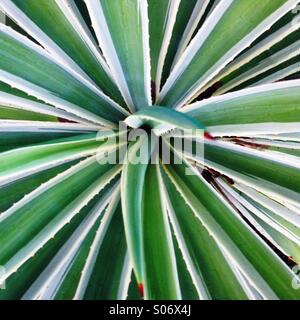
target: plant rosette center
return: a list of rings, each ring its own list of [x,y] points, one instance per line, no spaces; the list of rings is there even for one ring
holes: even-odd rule
[[[119,122],[119,145],[123,146],[118,149],[119,153],[117,157],[113,156],[109,151],[107,154],[107,161],[119,161],[123,164],[129,160],[128,154],[130,147],[133,151],[134,144],[135,156],[130,157],[132,163],[139,164],[148,164],[150,159],[150,163],[154,164],[159,161],[165,164],[175,163],[174,161],[178,162],[182,155],[192,155],[204,161],[204,147],[205,139],[213,138],[205,131],[204,126],[198,121],[180,112],[167,108],[158,106],[145,108],[126,118],[124,122]],[[116,141],[109,141],[112,139],[116,139],[116,135],[113,134],[107,138],[107,142],[114,146]],[[102,163],[104,159],[103,153],[101,159]]]

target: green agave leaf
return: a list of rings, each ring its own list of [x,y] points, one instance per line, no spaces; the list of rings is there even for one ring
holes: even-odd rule
[[[194,1],[187,3],[181,5],[180,10],[187,11],[191,10],[189,9],[194,8],[186,25],[181,26],[181,30],[185,30],[182,34],[178,35],[177,39],[181,39],[180,40],[177,51],[172,64],[172,67],[174,67],[180,58],[186,48],[197,31],[202,25],[210,10],[214,5],[214,1],[206,0],[197,0],[196,2]],[[195,3],[193,8],[193,2]],[[185,2],[184,0],[180,2]],[[189,4],[189,8],[187,7]]]
[[[222,175],[240,183],[242,183],[264,194],[269,197],[276,199],[280,202],[284,202],[287,207],[292,207],[297,206],[299,194],[289,189],[281,187],[266,180],[261,179],[257,177],[244,174],[238,172],[229,168],[207,160],[206,165],[211,169],[218,172]]]
[[[91,19],[85,1],[79,0],[74,0],[76,6],[81,14],[82,17],[88,28],[90,32],[92,37],[93,37],[97,44],[97,42],[96,35],[94,30],[92,26]]]
[[[276,152],[272,150],[268,150],[268,145],[248,144],[242,139],[234,138],[232,142],[228,142],[215,140],[206,140],[203,151],[205,158],[196,154],[195,150],[184,152],[188,158],[197,163],[202,167],[205,166],[228,177],[232,180],[242,183],[253,188],[258,191],[275,198],[279,199],[285,203],[297,206],[299,195],[299,183],[297,182],[299,171],[300,162],[298,157],[287,153]],[[195,143],[192,148],[197,148]]]
[[[240,217],[233,212],[207,183],[195,173],[197,175],[186,175],[186,168],[193,169],[185,164],[180,165],[173,165],[165,167],[168,174],[175,185],[194,212],[210,233],[218,244],[222,244],[222,246],[240,267],[255,286],[265,297],[273,298],[278,297],[282,299],[299,299],[299,293],[291,287],[291,283],[293,275],[284,264],[258,237]],[[238,249],[238,251],[234,250],[235,245]]]
[[[248,71],[252,68],[256,67],[258,63],[269,58],[271,61],[276,62],[272,57],[281,51],[287,48],[295,43],[299,40],[299,33],[298,29],[300,28],[299,17],[294,14],[289,14],[289,18],[281,28],[262,41],[262,43],[259,42],[250,49],[240,56],[234,61],[232,63],[236,64],[240,67],[235,71],[229,64],[225,71],[226,72],[223,76],[224,82],[232,80],[239,75]],[[244,65],[240,63],[245,59],[244,56],[247,56],[250,55],[250,59]],[[265,51],[261,50],[268,45],[270,47]],[[287,61],[291,56],[286,56]],[[234,71],[226,74],[229,70]]]
[[[41,185],[57,175],[63,172],[69,168],[74,165],[82,159],[79,159],[65,164],[59,165],[53,168],[36,173],[9,184],[0,188],[0,212],[3,212],[8,209],[18,201]]]
[[[279,219],[273,218],[277,216],[273,213],[271,213],[267,209],[250,200],[250,202],[244,195],[240,195],[233,190],[227,183],[218,178],[214,180],[219,189],[223,194],[225,199],[229,201],[248,222],[252,227],[277,253],[289,266],[294,266],[299,256],[299,252],[300,238],[285,226],[293,227],[291,229],[296,227],[286,222],[280,222]]]
[[[50,105],[44,103],[20,90],[13,88],[9,85],[1,81],[0,82],[0,105],[3,106],[3,112],[1,106],[1,111],[0,116],[2,119],[6,119],[6,114],[10,115],[10,113],[14,114],[15,113],[17,117],[16,119],[29,120],[57,121],[57,118],[61,118],[66,119],[70,121],[77,122],[84,122],[84,120],[61,109],[56,108]],[[21,118],[21,115],[24,115],[24,118]],[[9,110],[5,109],[9,108]]]
[[[2,214],[0,217],[0,223],[1,237],[0,241],[2,249],[0,259],[1,265],[5,265],[6,270],[5,278],[9,277],[12,273],[16,272],[21,265],[29,259],[46,243],[87,204],[119,173],[120,169],[118,166],[106,165],[99,165],[93,157],[76,165],[42,185]],[[22,226],[22,232],[17,231],[20,226]],[[39,214],[43,211],[43,215]]]
[[[67,299],[70,300],[74,298],[78,285],[80,281],[81,273],[83,269],[93,242],[97,231],[100,225],[101,219],[103,216],[101,215],[91,229],[89,229],[87,234],[82,242],[74,255],[68,265],[67,269],[57,284],[56,292],[55,290],[50,297],[56,300],[63,300]]]
[[[175,234],[178,238],[179,246],[183,252],[184,258],[186,258],[189,269],[199,295],[201,299],[215,299],[219,300],[234,299],[247,299],[247,296],[233,271],[232,272],[231,266],[218,245],[205,228],[195,214],[187,204],[170,180],[165,175],[164,182],[168,191],[168,195],[170,203],[170,207],[169,211],[172,224],[174,224]]]
[[[22,110],[14,108],[1,105],[0,106],[0,119],[21,120],[44,121],[57,121],[57,118],[52,116],[46,115],[41,114],[25,110]]]
[[[111,132],[108,132],[108,134],[104,135],[103,140],[96,133],[90,134],[82,135],[75,138],[73,137],[65,139],[52,140],[45,144],[30,146],[9,151],[0,154],[1,163],[0,168],[0,184],[4,185],[10,182],[60,164],[66,162],[72,161],[86,156],[98,154],[116,147],[113,141],[103,142],[104,138],[113,136]],[[105,148],[101,150],[101,145]]]
[[[56,234],[53,239],[49,240],[35,255],[21,266],[18,271],[12,274],[6,281],[6,290],[0,290],[0,300],[9,299],[29,299],[29,295],[32,295],[34,291],[39,288],[37,280],[42,278],[42,275],[45,270],[53,260],[57,253],[74,234],[74,233],[82,224],[82,222],[87,220],[95,208],[99,208],[99,203],[102,203],[110,199],[109,194],[111,194],[113,184],[111,183],[104,188],[101,192],[84,207],[79,211],[77,215]],[[75,285],[76,287],[76,282],[74,280]],[[38,295],[37,299],[40,299]],[[71,290],[72,287],[68,288]],[[73,243],[74,239],[72,239]]]
[[[196,289],[192,279],[189,271],[188,271],[186,263],[179,248],[177,240],[174,234],[174,230],[172,229],[174,247],[176,259],[177,269],[178,273],[178,277],[182,299],[183,300],[199,300],[199,296]]]
[[[86,0],[86,2],[99,43],[112,73],[128,106],[132,110],[139,109],[151,105],[151,101],[150,52],[148,40],[148,20],[147,5],[145,1],[135,0],[114,1],[106,0]]]
[[[300,251],[299,240],[298,242],[294,241],[291,240],[282,233],[275,229],[275,228],[258,217],[253,215],[254,218],[274,240],[283,250],[288,256],[291,261],[291,263],[294,262],[295,264],[299,264],[300,260]],[[274,224],[277,225],[282,225],[280,224]]]
[[[231,91],[235,88],[240,89],[246,87],[254,82],[260,75],[265,73],[275,68],[294,59],[299,60],[300,50],[300,40],[292,40],[290,44],[283,41],[285,45],[280,49],[275,50],[264,57],[256,59],[250,65],[248,68],[244,68],[245,70],[239,72],[239,74],[231,78],[231,76],[226,79],[224,84],[213,95],[219,95]]]
[[[160,90],[161,78],[166,55],[168,50],[169,45],[172,35],[174,25],[175,25],[179,7],[181,0],[148,0],[149,24],[149,34],[151,66],[151,78],[155,85],[156,96]]]
[[[151,154],[151,150],[144,148],[143,151],[140,163],[135,163],[134,159],[139,151],[148,140],[148,137],[142,136],[136,143],[131,145],[128,149],[126,158],[127,160],[124,164],[122,169],[121,188],[121,193],[123,216],[126,238],[129,252],[139,287],[142,283],[143,277],[142,275],[143,263],[143,248],[142,219],[142,210],[143,188],[147,167]]]
[[[121,203],[118,194],[117,200],[113,207],[109,207],[106,212],[92,244],[78,287],[75,298],[81,298],[90,300],[95,299],[126,299],[132,269],[130,265],[127,253],[127,248],[122,217]],[[114,255],[112,260],[111,250],[113,246],[114,250]],[[115,191],[119,192],[119,188]]]
[[[115,104],[102,94],[97,93],[85,85],[66,71],[56,64],[48,54],[30,41],[4,26],[0,27],[0,41],[1,45],[0,49],[1,55],[0,67],[1,71],[0,76],[1,80],[21,89],[45,101],[53,104],[84,118],[86,118],[93,122],[104,121],[104,123],[121,120],[124,116]]]
[[[52,139],[55,142],[64,142],[71,141],[65,139],[72,137],[76,140],[82,134],[82,138],[89,136],[83,134],[89,134],[93,133],[95,136],[95,131],[99,131],[99,142],[102,133],[103,135],[104,133],[101,127],[95,127],[78,124],[45,122],[41,121],[32,121],[18,120],[14,121],[0,120],[0,150],[1,152],[13,149],[44,143],[51,143]]]
[[[15,98],[18,97],[30,100],[30,101],[39,102],[40,102],[38,99],[32,96],[30,96],[26,93],[25,92],[18,89],[9,85],[6,83],[2,81],[0,81],[0,86],[1,94],[2,96],[3,92],[10,94]]]
[[[300,71],[300,55],[298,55],[298,56],[281,64],[257,77],[251,81],[250,87],[254,86],[261,85],[269,83],[274,83],[280,80],[286,80],[290,77],[291,77],[295,75]]]
[[[281,123],[290,122],[295,122],[299,121],[300,111],[299,99],[300,93],[299,87],[300,83],[298,80],[285,82],[247,89],[231,93],[193,104],[183,109],[184,112],[198,120],[206,126],[217,126],[233,124],[243,124],[258,123],[277,122]]]
[[[124,165],[122,171],[121,192],[124,224],[126,237],[130,256],[136,276],[140,292],[148,299],[176,299],[180,297],[178,281],[176,274],[176,267],[170,231],[168,228],[165,206],[159,195],[160,186],[155,165],[148,165],[154,145],[146,145],[147,149],[143,149],[142,158],[140,162],[136,163],[134,158],[144,145],[149,142],[148,138],[144,136],[129,148],[127,156],[127,161]]]
[[[300,192],[300,186],[299,182],[300,172],[298,165],[294,163],[282,161],[279,157],[274,157],[267,151],[256,151],[243,147],[231,148],[230,145],[228,149],[226,144],[209,144],[207,143],[204,150],[206,159],[212,162],[217,163],[243,174],[265,180],[282,187],[298,193]]]
[[[153,300],[168,299],[172,300],[181,298],[175,255],[169,223],[167,214],[165,201],[162,190],[162,183],[158,165],[150,164],[147,169],[145,179],[143,193],[142,216],[143,255],[143,282],[145,289],[145,298]]]
[[[295,142],[299,141],[297,132],[299,126],[298,122],[267,122],[263,123],[243,124],[239,125],[237,124],[231,125],[217,126],[207,127],[212,137],[216,137],[221,138],[227,141],[234,141],[236,136],[240,140],[256,143],[262,148],[266,148],[263,146],[268,146],[269,150],[279,151],[285,153],[289,154],[298,155],[298,152],[290,146]],[[274,148],[273,146],[278,146],[278,143],[281,144],[279,149]],[[282,145],[285,144],[285,147]]]
[[[83,138],[87,136],[83,135],[94,132],[93,128],[76,124],[72,125],[70,124],[56,123],[36,121],[6,121],[0,120],[0,130],[1,134],[0,139],[0,150],[1,152],[23,147],[31,146],[36,144],[56,142],[59,140],[60,142],[67,141],[63,139],[72,137],[76,140],[81,133]]]
[[[278,215],[278,212],[274,212],[263,205],[259,203],[254,199],[251,199],[248,195],[241,192],[241,196],[247,201],[243,205],[263,228],[275,241],[284,251],[290,258],[299,264],[300,252],[300,248],[299,244],[300,240],[300,232],[299,230],[300,218],[296,217],[297,221],[297,225],[288,221],[281,216]]]
[[[177,13],[175,23],[173,29],[172,36],[169,44],[168,51],[166,56],[164,65],[163,70],[162,80],[162,84],[164,84],[170,73],[172,65],[180,44],[180,40],[182,39],[183,31],[187,26],[197,2],[200,2],[196,0],[191,0],[189,1],[180,1],[180,5]]]
[[[272,219],[277,221],[284,226],[293,233],[298,236],[300,236],[299,225],[300,227],[300,221],[299,214],[295,208],[291,208],[288,204],[282,203],[274,196],[273,197],[260,192],[251,187],[245,185],[241,183],[235,182],[233,186],[241,194],[250,202],[254,202],[256,206],[258,206],[267,212],[268,215],[272,217]]]
[[[294,42],[298,40],[297,34],[300,26],[299,17],[295,16],[292,12],[289,12],[253,43],[250,48],[247,49],[229,64],[204,88],[199,92],[202,92],[214,83],[222,80],[219,85],[224,83],[237,77],[242,73],[248,70],[249,71],[253,68],[255,68],[260,61],[271,56],[280,50],[286,48]]]
[[[290,261],[296,265],[300,264],[300,252],[299,243],[292,241],[272,227],[271,226],[260,219],[256,217],[254,217],[258,222],[266,231],[278,244],[284,251],[289,257]]]
[[[30,34],[50,52],[59,59],[64,60],[64,66],[73,69],[88,79],[90,78],[108,95],[120,103],[123,101],[120,93],[112,80],[107,67],[100,53],[96,48],[96,44],[91,40],[83,19],[76,11],[76,7],[73,1],[68,1],[68,5],[61,1],[50,1],[44,0],[38,1],[32,0],[26,1],[12,0],[1,4],[4,11],[22,27],[26,31]]]
[[[128,258],[126,254],[126,246],[119,195],[118,196],[119,188],[116,184],[113,191],[113,196],[104,197],[94,205],[86,217],[77,228],[68,240],[57,253],[49,265],[26,293],[23,298],[28,299],[33,299],[37,297],[40,299],[86,299],[90,300],[95,299],[124,299],[126,296],[131,273],[131,269]],[[113,260],[111,257],[111,247],[113,244],[115,255]],[[51,281],[52,285],[48,286]]]
[[[210,80],[229,62],[266,30],[277,20],[296,5],[298,1],[273,0],[261,1],[257,0],[249,2],[248,0],[234,1],[219,2],[220,3],[206,21],[180,59],[170,75],[159,97],[157,103],[163,105],[168,105],[174,107],[179,107],[183,105],[195,96],[201,87],[203,86]]]

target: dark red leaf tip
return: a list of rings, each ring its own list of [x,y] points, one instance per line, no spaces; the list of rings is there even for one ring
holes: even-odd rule
[[[144,289],[143,284],[139,283],[141,284],[138,284],[138,289],[142,297],[144,297]]]
[[[215,140],[215,139],[209,132],[205,131],[204,134],[204,138],[210,140]]]

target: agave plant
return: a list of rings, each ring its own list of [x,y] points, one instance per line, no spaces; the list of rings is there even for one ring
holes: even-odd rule
[[[0,264],[0,299],[300,299],[299,280],[296,275],[300,261],[300,70],[299,0],[0,0],[0,9],[6,16],[5,23],[0,24]],[[192,147],[191,152],[180,151],[175,143],[176,129],[199,129],[203,135],[189,138]],[[105,162],[100,160],[124,148],[127,161]],[[139,128],[147,129],[145,136],[123,142],[120,137],[135,134]],[[170,163],[164,162],[160,150],[165,143],[171,148]],[[150,134],[154,131],[159,138],[156,146],[148,145]],[[143,162],[130,161],[143,149]],[[203,151],[203,158],[194,152],[200,145]],[[155,153],[158,160],[153,164],[149,159]],[[120,124],[128,124],[123,132]]]

